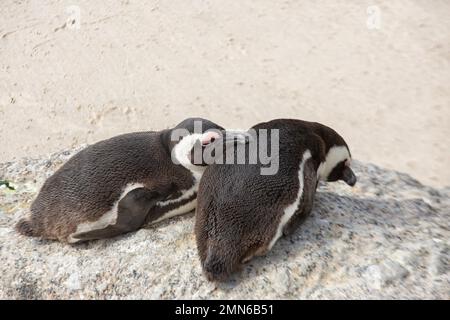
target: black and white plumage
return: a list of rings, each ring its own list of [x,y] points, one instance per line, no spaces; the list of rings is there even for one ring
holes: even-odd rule
[[[169,217],[189,212],[195,208],[198,185],[205,166],[191,163],[191,151],[195,143],[208,144],[223,128],[208,120],[197,118],[188,118],[174,128],[156,132],[139,132],[120,135],[94,144],[79,152],[70,159],[46,181],[32,204],[30,217],[20,220],[15,229],[21,234],[72,243],[85,240],[106,238],[136,230],[146,223],[153,223]],[[176,129],[185,129],[189,134],[173,142],[171,133]],[[202,125],[202,133],[194,132],[194,121],[199,121]],[[180,164],[173,163],[172,154]],[[211,135],[213,128],[216,133]]]
[[[195,231],[198,250],[204,272],[209,280],[224,280],[233,272],[239,269],[242,264],[257,255],[262,255],[272,248],[278,239],[283,235],[291,234],[311,212],[318,180],[332,181],[343,180],[353,186],[357,179],[350,168],[351,156],[347,145],[342,137],[330,128],[317,123],[288,119],[278,119],[253,126],[259,136],[258,129],[279,129],[279,149],[274,156],[279,158],[279,169],[275,175],[261,175],[261,169],[264,165],[259,161],[255,164],[213,164],[206,169],[200,183],[195,226]]]

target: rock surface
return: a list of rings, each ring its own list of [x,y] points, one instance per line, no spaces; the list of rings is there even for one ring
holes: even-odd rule
[[[14,232],[13,225],[21,217],[27,214],[29,205],[45,179],[77,150],[50,155],[48,159],[28,159],[0,164],[0,179],[12,181],[17,190],[0,189],[0,298],[29,299],[86,299],[93,298],[108,299],[241,298],[265,299],[270,298],[305,298],[309,299],[326,298],[336,299],[343,298],[429,298],[450,299],[449,244],[450,188],[435,189],[422,185],[407,175],[356,162],[354,167],[359,179],[354,189],[340,183],[320,185],[312,215],[292,236],[281,239],[267,256],[252,260],[245,268],[226,283],[218,284],[208,282],[202,274],[197,254],[193,229],[194,218],[192,213],[115,239],[98,241],[74,246],[23,237]]]

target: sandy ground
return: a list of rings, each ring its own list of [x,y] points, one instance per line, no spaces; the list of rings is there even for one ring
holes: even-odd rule
[[[134,1],[23,1],[3,0],[0,9],[0,118],[1,139],[0,162],[27,156],[37,156],[85,143],[91,143],[123,132],[167,128],[190,116],[203,116],[230,128],[246,128],[258,122],[281,117],[288,117],[319,121],[336,129],[347,139],[355,158],[409,173],[426,184],[437,186],[450,185],[449,153],[450,137],[450,1],[437,0],[355,1],[260,1]],[[78,5],[81,14],[73,25],[67,8],[71,5]],[[369,5],[377,5],[379,14],[369,9]]]

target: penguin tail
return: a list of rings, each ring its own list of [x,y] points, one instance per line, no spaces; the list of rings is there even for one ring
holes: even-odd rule
[[[34,237],[38,236],[37,232],[33,229],[33,225],[31,221],[27,219],[23,218],[16,224],[15,229],[17,232],[25,236]]]
[[[209,281],[220,281],[218,282],[225,281],[229,276],[229,269],[226,262],[223,258],[214,254],[209,253],[204,262],[203,263],[203,269],[206,276]]]

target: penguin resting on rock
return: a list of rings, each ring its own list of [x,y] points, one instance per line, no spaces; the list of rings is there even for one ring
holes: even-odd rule
[[[213,122],[199,118],[189,118],[178,124],[175,128],[154,132],[139,132],[120,135],[94,144],[82,150],[70,159],[45,182],[31,206],[31,216],[19,221],[16,226],[16,230],[23,235],[57,240],[70,243],[88,240],[108,238],[136,230],[145,224],[157,222],[170,217],[186,213],[194,209],[196,205],[196,195],[200,179],[205,167],[203,163],[197,164],[192,163],[192,152],[194,145],[201,144],[203,148],[220,136],[223,128]]]
[[[322,124],[290,119],[279,119],[255,125],[252,129],[257,148],[253,152],[262,147],[260,143],[266,143],[270,146],[273,142],[269,138],[261,140],[261,128],[273,136],[272,129],[279,129],[279,147],[272,151],[271,159],[278,159],[278,171],[274,174],[261,174],[261,170],[265,165],[258,159],[255,164],[250,164],[251,150],[245,153],[247,162],[240,164],[212,164],[206,168],[199,187],[195,226],[195,232],[198,251],[204,273],[210,281],[223,281],[253,257],[266,254],[281,236],[292,234],[312,210],[315,192],[319,180],[328,181],[342,180],[352,187],[356,182],[356,177],[351,169],[351,156],[348,146],[342,137],[332,129]]]

